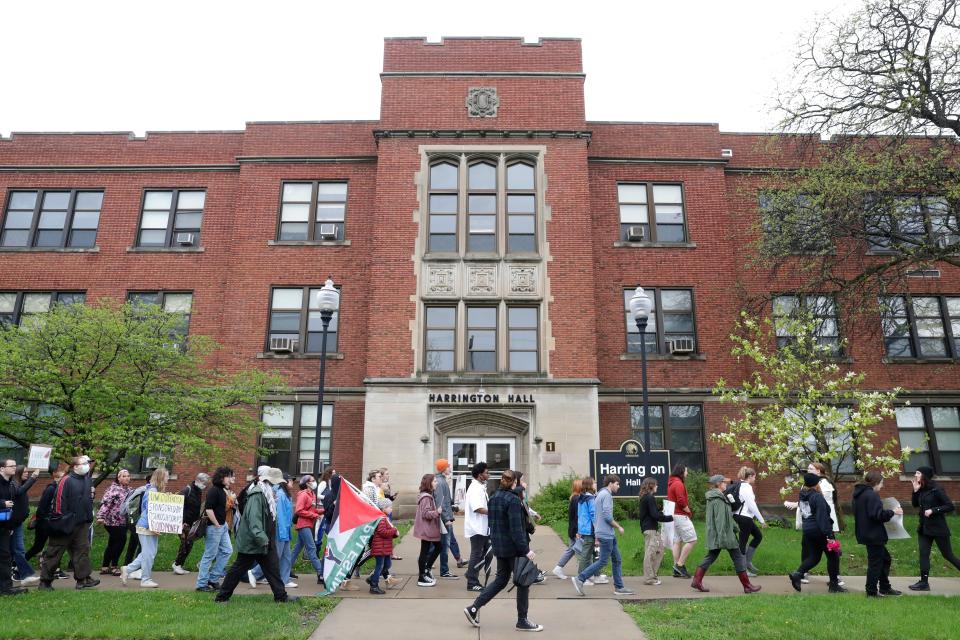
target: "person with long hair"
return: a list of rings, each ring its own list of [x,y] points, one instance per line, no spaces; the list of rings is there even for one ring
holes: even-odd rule
[[[11,541],[10,549],[21,587],[37,584],[41,580],[25,557],[24,531],[23,526],[29,515],[29,498],[28,493],[39,475],[39,470],[30,471],[24,464],[17,468],[15,476],[16,493],[10,523],[13,528],[13,535]]]
[[[668,480],[668,488],[667,499],[675,504],[674,516],[674,540],[671,549],[673,556],[673,577],[678,578],[691,578],[685,564],[698,539],[692,520],[693,515],[684,481],[688,472],[687,466],[682,463],[676,463]]]
[[[820,479],[818,486],[822,495],[828,506],[834,534],[839,533],[839,519],[836,512],[835,495],[835,489],[827,478],[827,466],[818,461],[813,461],[808,464],[805,472],[817,475]],[[812,552],[807,546],[807,537],[802,537],[801,550],[802,557],[806,557]],[[801,513],[797,511],[795,521],[797,530],[802,531],[803,527]],[[790,510],[798,510],[799,502],[784,501],[784,506]],[[801,584],[809,584],[809,578],[805,575],[801,577]],[[838,584],[843,587],[846,583],[838,577]]]
[[[229,467],[223,466],[215,470],[203,507],[209,521],[204,536],[204,552],[199,563],[197,581],[195,587],[196,591],[211,592],[218,591],[226,572],[226,565],[233,552],[227,519],[228,503],[228,492],[234,481],[234,471]]]
[[[658,487],[657,478],[647,477],[642,481],[639,493],[639,519],[645,540],[644,557],[644,585],[661,585],[658,573],[665,551],[662,536],[659,530],[659,522],[673,522],[673,516],[665,515],[658,507],[655,497]]]
[[[300,490],[297,495],[294,507],[295,523],[297,538],[291,557],[291,566],[295,564],[302,550],[316,572],[318,584],[323,584],[323,565],[318,557],[314,534],[314,527],[321,514],[317,507],[317,498],[314,492],[318,485],[314,477],[310,474],[301,476],[298,483]]]
[[[868,562],[865,590],[868,597],[896,596],[901,595],[900,591],[893,589],[889,579],[891,557],[886,548],[888,537],[884,524],[892,519],[894,515],[904,515],[901,507],[892,510],[884,509],[878,493],[883,486],[883,477],[879,471],[871,470],[864,475],[863,481],[855,485],[852,498],[855,521],[855,534],[858,543],[866,546]]]
[[[951,533],[944,515],[955,510],[953,503],[939,484],[934,481],[934,469],[928,466],[920,466],[916,472],[912,482],[913,488],[912,505],[919,509],[918,536],[920,575],[919,581],[909,586],[912,591],[930,591],[928,579],[930,568],[930,554],[934,542],[944,558],[960,571],[960,561],[951,548]]]
[[[140,498],[141,502],[140,516],[136,523],[137,533],[140,541],[141,551],[131,564],[124,566],[121,570],[121,581],[126,587],[130,572],[140,570],[140,588],[156,588],[160,585],[152,579],[152,569],[158,551],[159,535],[149,529],[149,506],[151,494],[165,492],[169,473],[164,467],[158,467],[152,474],[146,489]]]
[[[737,489],[741,505],[733,515],[739,529],[738,537],[740,548],[746,559],[747,573],[749,577],[756,577],[760,571],[753,565],[753,558],[764,537],[757,523],[766,528],[763,516],[757,504],[753,485],[757,478],[756,470],[750,467],[742,466],[738,472],[738,482]]]
[[[557,578],[564,580],[568,577],[563,573],[563,568],[576,554],[576,544],[578,524],[578,512],[579,496],[581,495],[583,483],[582,479],[577,478],[572,481],[571,492],[568,503],[568,526],[567,530],[569,545],[561,555],[552,571]]]
[[[104,494],[97,515],[97,522],[105,527],[108,534],[108,541],[104,553],[100,575],[120,576],[120,558],[126,542],[128,529],[127,516],[122,509],[127,497],[132,490],[130,486],[130,472],[126,469],[122,469],[117,472],[116,479]]]
[[[587,477],[582,480],[581,491],[578,499],[577,512],[577,538],[580,542],[580,549],[577,556],[578,560],[578,574],[583,572],[594,560],[594,552],[596,540],[595,531],[595,518],[596,480],[591,477]],[[609,581],[598,570],[596,574],[585,581],[583,585],[590,586],[597,584],[605,584]]]
[[[821,477],[815,473],[805,473],[804,478],[804,486],[800,493],[798,509],[802,519],[804,546],[804,555],[796,572],[789,574],[790,583],[797,592],[801,590],[801,580],[807,572],[819,564],[824,554],[826,554],[829,579],[829,592],[834,593],[842,593],[847,591],[839,580],[840,550],[835,534],[830,514],[830,507],[821,492],[820,483]]]
[[[421,587],[434,587],[436,582],[430,572],[430,568],[439,556],[441,548],[441,529],[440,516],[433,495],[436,485],[436,478],[434,474],[428,473],[423,476],[419,486],[419,493],[413,529],[414,536],[421,540],[421,547],[418,559],[418,578],[417,585]]]

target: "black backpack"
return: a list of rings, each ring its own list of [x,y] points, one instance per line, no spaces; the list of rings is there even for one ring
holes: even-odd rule
[[[743,502],[740,497],[740,489],[741,481],[736,481],[731,484],[724,492],[726,499],[730,503],[733,513],[736,513],[741,510],[743,506]]]

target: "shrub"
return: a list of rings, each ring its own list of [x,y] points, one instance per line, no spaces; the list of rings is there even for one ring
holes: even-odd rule
[[[693,512],[695,520],[704,520],[705,516],[706,504],[705,492],[707,491],[709,475],[707,473],[690,469],[684,482],[688,495],[688,500],[690,508]]]
[[[542,516],[541,524],[552,525],[561,523],[565,529],[567,521],[569,500],[573,481],[576,476],[568,475],[559,480],[541,487],[538,493],[530,501],[530,506]]]

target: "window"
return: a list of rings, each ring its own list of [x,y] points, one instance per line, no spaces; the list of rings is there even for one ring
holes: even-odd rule
[[[497,371],[497,307],[467,307],[467,371]]]
[[[645,334],[645,348],[647,353],[670,353],[668,342],[684,339],[689,340],[696,352],[696,341],[693,305],[693,291],[688,289],[649,289],[643,288],[653,303]],[[624,302],[626,325],[627,347],[628,353],[641,353],[641,338],[639,330],[629,308],[629,302],[636,288],[624,289]]]
[[[85,293],[81,292],[8,292],[0,292],[0,324],[22,325],[26,318],[32,315],[45,313],[50,310],[52,304],[83,304],[85,300]]]
[[[797,438],[790,442],[787,452],[792,468],[804,468],[810,459],[810,452],[818,450],[816,434],[820,424],[823,423],[823,436],[829,439],[829,448],[847,453],[839,463],[831,463],[832,468],[842,474],[857,474],[855,460],[856,444],[851,442],[851,432],[840,428],[848,420],[849,408],[836,406],[836,413],[823,411],[813,411],[801,412],[794,408],[784,408],[783,415],[795,425],[794,430],[812,434],[804,439]]]
[[[205,201],[205,192],[201,190],[178,190],[147,190],[144,195],[140,227],[137,243],[138,247],[166,247],[199,245],[199,238]]]
[[[458,166],[449,161],[444,161],[431,166],[429,181],[429,231],[428,250],[432,252],[457,252],[458,191],[459,187]]]
[[[104,191],[58,190],[32,190],[28,191],[10,191],[0,244],[1,247],[90,248],[95,246],[96,236]]]
[[[642,183],[638,184],[622,183],[618,185],[618,194],[620,217],[620,236],[622,241],[631,241],[630,227],[640,226],[643,230],[643,242],[681,243],[686,241],[685,224],[685,216],[682,184],[664,184]]]
[[[495,306],[489,305],[463,306],[460,312],[465,314],[466,339],[458,338],[458,306],[425,306],[424,365],[427,372],[455,372],[462,369],[467,372],[484,372],[534,373],[539,371],[539,311],[537,307],[501,305]],[[505,318],[506,330],[502,336],[499,327]],[[461,350],[458,358],[457,348]]]
[[[317,403],[273,403],[264,406],[262,416],[266,429],[261,436],[260,446],[269,449],[268,453],[258,456],[257,465],[270,465],[293,475],[312,472],[313,457],[316,438]],[[333,404],[323,404],[319,450],[321,465],[329,465],[333,422]]]
[[[319,308],[319,296],[322,286],[314,287],[276,287],[272,290],[268,342],[273,338],[287,338],[297,341],[295,351],[301,353],[321,353],[323,333],[322,318]],[[338,351],[338,337],[339,311],[333,313],[327,332],[327,353],[334,353]]]
[[[508,307],[508,370],[512,372],[536,372],[538,368],[538,309],[533,307]]]
[[[507,253],[536,253],[535,237],[536,209],[535,174],[533,165],[525,163],[517,163],[507,166],[507,193],[506,197],[507,211]]]
[[[797,337],[785,319],[808,318],[815,324],[814,334],[820,345],[829,349],[832,355],[837,356],[841,354],[841,347],[839,335],[837,309],[834,297],[823,295],[780,295],[773,299],[773,314],[778,348],[782,349],[794,343]]]
[[[347,182],[330,182],[314,181],[312,182],[288,182],[283,184],[278,237],[279,241],[307,241],[316,242],[345,240],[345,216],[347,197]]]
[[[821,253],[832,248],[832,243],[826,232],[823,213],[812,197],[801,194],[788,198],[772,192],[762,192],[759,196],[759,206],[762,227],[768,243],[784,251],[795,253]]]
[[[960,296],[888,296],[880,299],[886,355],[891,358],[960,358]]]
[[[953,212],[947,199],[939,196],[897,195],[893,196],[875,196],[868,199],[866,216],[869,247],[872,252],[893,252],[910,251],[924,245],[933,244],[944,246],[954,245],[960,241],[960,231],[958,227],[958,216]]]
[[[649,416],[651,443],[651,449],[667,449],[671,451],[671,464],[682,463],[695,470],[705,470],[703,417],[701,405],[649,405]],[[643,445],[644,441],[643,405],[631,405],[631,427],[632,437]],[[666,421],[663,417],[666,409]]]
[[[425,352],[425,367],[427,371],[455,371],[456,317],[456,307],[427,307],[425,311],[426,319]]]
[[[470,166],[468,172],[467,223],[468,232],[467,252],[497,252],[496,228],[497,224],[497,170],[496,165],[488,161],[481,161]]]
[[[960,474],[960,406],[931,406],[929,407],[897,407],[896,413],[901,448],[911,448],[910,455],[904,466],[905,471],[911,473],[916,471],[919,466],[932,466],[937,474]]]
[[[182,321],[171,332],[171,338],[177,346],[183,346],[189,330],[189,325],[192,312],[192,293],[186,292],[128,292],[128,299],[135,307],[143,305],[155,305],[161,308],[166,313],[182,314]]]

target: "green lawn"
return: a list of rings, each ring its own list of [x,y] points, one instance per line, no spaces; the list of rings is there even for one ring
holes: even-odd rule
[[[729,640],[733,638],[762,638],[766,640],[797,640],[806,638],[820,640],[848,640],[852,638],[876,638],[884,640],[941,640],[957,636],[957,621],[960,617],[960,598],[935,596],[888,598],[881,600],[868,600],[862,595],[821,594],[817,595],[755,595],[733,598],[710,598],[697,600],[661,601],[624,604],[624,610],[631,616],[649,640]]]
[[[762,530],[763,540],[753,560],[762,575],[784,575],[795,570],[800,563],[801,532],[794,529],[768,527]],[[914,537],[903,540],[892,540],[887,544],[893,559],[891,575],[904,576],[919,576],[919,563],[916,536],[917,516],[905,516],[904,526]],[[638,521],[621,522],[626,533],[618,540],[624,564],[623,569],[624,575],[642,575],[644,539]],[[838,534],[842,544],[841,575],[864,575],[866,571],[866,547],[857,544],[854,536],[852,518],[847,518],[847,531]],[[960,577],[960,573],[945,561],[935,547],[931,556],[931,576]],[[695,522],[699,540],[686,564],[690,569],[701,561],[707,550],[705,546],[705,526],[703,522]],[[711,568],[711,574],[733,574],[733,567],[728,554],[723,554]],[[952,542],[955,550],[960,549],[960,527],[955,519],[951,519],[953,533]],[[669,576],[673,557],[668,549],[664,557],[660,574]],[[565,523],[555,529],[563,537],[567,536]],[[814,573],[825,574],[826,570],[824,560]]]
[[[239,596],[224,604],[215,604],[209,594],[160,591],[146,593],[107,591],[84,591],[60,590],[53,593],[37,593],[4,599],[0,638],[16,638],[126,640],[132,638],[139,640],[177,639],[182,640],[210,640],[214,638],[234,637],[252,640],[303,640],[313,633],[321,621],[340,601],[334,598],[305,598],[294,604],[284,605],[273,602],[272,596]]]

